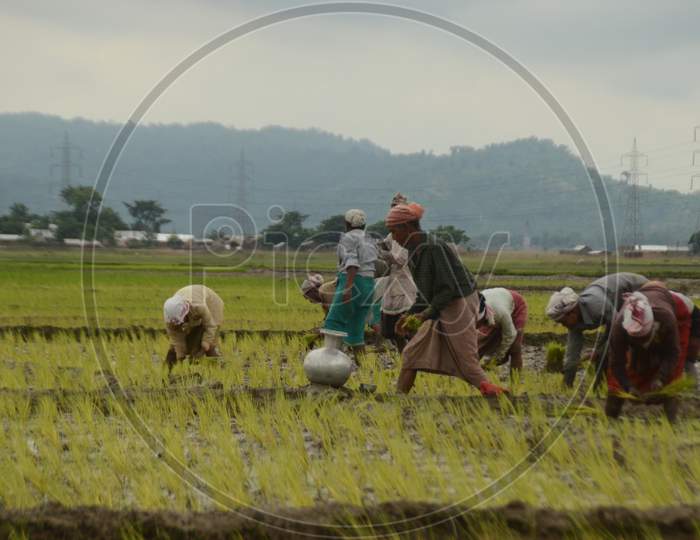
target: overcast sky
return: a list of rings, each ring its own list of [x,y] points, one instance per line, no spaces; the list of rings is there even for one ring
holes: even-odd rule
[[[571,145],[566,133],[536,95],[498,61],[453,36],[407,21],[368,15],[331,15],[281,23],[234,42],[204,60],[175,83],[147,114],[146,122],[214,121],[241,128],[255,128],[271,124],[298,127],[316,127],[346,136],[369,139],[397,153],[426,149],[442,154],[453,145],[477,146],[534,135]],[[700,142],[693,144],[693,129],[700,124],[700,1],[590,0],[576,2],[511,0],[443,1],[402,0],[395,3],[441,15],[482,35],[517,58],[548,87],[580,128],[603,172],[620,175],[619,155],[629,150],[634,136],[649,158],[649,179],[653,186],[689,190],[693,149],[699,149],[696,172],[700,174]],[[124,121],[152,86],[175,64],[209,39],[254,17],[298,4],[284,1],[164,0],[104,2],[85,0],[4,0],[0,6],[0,62],[3,67],[0,107],[3,112],[33,111],[99,120]]]

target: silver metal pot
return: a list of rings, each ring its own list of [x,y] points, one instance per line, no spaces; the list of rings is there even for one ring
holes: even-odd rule
[[[326,385],[334,387],[339,387],[343,386],[350,376],[352,372],[353,363],[351,359],[340,350],[343,336],[339,333],[330,333],[322,331],[324,334],[324,346],[313,350],[307,354],[303,365],[305,374],[311,383]]]

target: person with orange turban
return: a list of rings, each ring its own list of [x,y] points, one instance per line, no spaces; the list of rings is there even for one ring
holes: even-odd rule
[[[496,395],[506,391],[489,381],[479,362],[477,321],[479,308],[479,300],[473,276],[463,265],[456,253],[445,242],[421,229],[420,220],[424,214],[424,209],[419,203],[393,205],[386,217],[385,222],[395,241],[408,249],[411,273],[417,288],[417,299],[409,311],[422,324],[402,352],[403,361],[396,389],[402,393],[408,393],[413,386],[418,371],[454,376],[462,379],[479,389],[483,395]],[[397,324],[397,333],[407,335],[406,321],[409,315],[404,315]]]

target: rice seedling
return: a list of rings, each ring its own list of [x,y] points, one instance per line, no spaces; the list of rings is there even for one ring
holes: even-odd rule
[[[545,368],[547,372],[554,373],[558,373],[562,371],[564,362],[565,348],[563,345],[557,342],[552,341],[547,344],[545,350]]]
[[[419,374],[411,396],[397,396],[394,388],[402,360],[395,351],[369,351],[346,386],[349,391],[306,395],[302,361],[310,343],[304,333],[320,323],[321,311],[294,293],[283,310],[259,299],[269,292],[269,277],[215,268],[206,278],[228,301],[221,360],[184,361],[168,373],[162,361],[169,342],[161,331],[160,303],[189,276],[186,268],[172,268],[161,259],[125,264],[105,252],[97,293],[107,328],[140,324],[160,331],[129,336],[103,335],[110,374],[104,375],[83,335],[79,341],[73,332],[48,335],[6,331],[0,335],[0,446],[0,506],[10,509],[29,508],[53,501],[72,507],[91,504],[114,509],[166,509],[180,512],[219,509],[218,503],[195,490],[168,468],[164,456],[150,448],[121,412],[121,405],[108,390],[119,385],[126,391],[127,402],[155,439],[202,481],[240,504],[274,511],[332,502],[368,508],[379,503],[409,501],[451,505],[467,500],[487,508],[516,501],[569,512],[609,505],[646,509],[681,503],[696,504],[700,486],[700,421],[690,400],[687,417],[672,427],[657,411],[645,407],[614,423],[604,417],[600,398],[565,408],[571,395],[561,385],[559,374],[524,370],[512,382],[512,399],[488,401],[462,380]],[[50,272],[29,260],[8,274],[10,302],[20,306],[0,324],[81,326],[82,307],[74,281],[78,271],[71,260],[59,260]],[[541,314],[549,292],[572,278],[543,279],[527,273],[546,264],[512,258],[498,284],[524,288],[532,312],[532,332],[563,332]],[[508,537],[513,531],[497,520],[475,524],[471,530],[492,538]],[[651,398],[687,397],[689,383],[679,380]],[[563,360],[563,346],[552,342],[544,353],[548,364]],[[28,293],[48,279],[49,272],[55,279],[42,296]],[[574,536],[583,538],[599,533],[582,523]],[[357,391],[363,382],[378,386],[374,395]],[[551,272],[568,269],[572,263],[563,259]],[[140,530],[125,528],[124,537],[140,537]],[[282,332],[228,332],[234,330],[286,330]],[[574,283],[584,285],[589,276],[581,275]],[[492,377],[506,379],[507,373],[495,371]],[[332,269],[332,257],[320,262]],[[503,477],[510,481],[488,487]]]

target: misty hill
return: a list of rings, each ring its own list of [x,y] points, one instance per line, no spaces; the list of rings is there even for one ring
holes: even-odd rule
[[[351,207],[365,208],[371,221],[382,219],[392,194],[398,190],[427,206],[425,224],[430,228],[447,223],[465,229],[471,237],[482,239],[495,231],[510,231],[516,246],[526,232],[540,245],[556,246],[583,243],[602,246],[601,224],[590,184],[580,160],[566,147],[533,137],[477,149],[466,146],[454,147],[447,156],[428,153],[394,154],[368,141],[350,139],[320,131],[269,127],[258,130],[239,130],[208,122],[189,125],[153,124],[138,127],[121,157],[104,200],[128,219],[122,201],[156,198],[168,209],[173,223],[165,228],[189,233],[190,209],[193,204],[238,203],[237,164],[243,150],[251,179],[246,206],[260,229],[269,225],[268,208],[275,205],[309,214],[308,226]],[[0,200],[3,212],[14,202],[24,202],[36,213],[59,209],[60,170],[50,165],[61,162],[60,150],[50,156],[50,149],[61,145],[65,132],[82,152],[82,159],[73,156],[82,166],[82,179],[75,168],[72,172],[73,184],[92,184],[119,126],[115,124],[24,113],[0,115]],[[644,187],[641,198],[644,243],[685,243],[695,227],[700,196]],[[624,211],[624,185],[605,178],[619,233]]]

